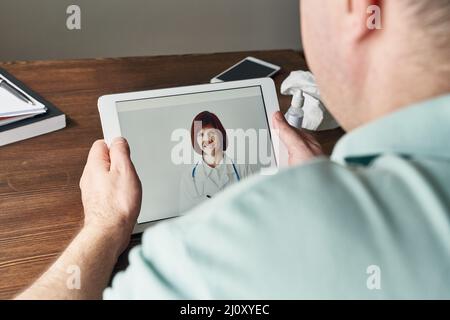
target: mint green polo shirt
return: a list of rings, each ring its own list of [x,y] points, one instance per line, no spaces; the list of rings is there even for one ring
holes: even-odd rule
[[[130,266],[113,280],[112,287],[105,290],[103,298],[110,299],[361,299],[450,298],[450,94],[406,108],[353,131],[342,138],[336,147],[331,159],[319,158],[307,164],[285,170],[274,176],[251,178],[225,191],[218,197],[197,207],[188,215],[150,228],[143,236],[142,246],[135,248],[130,254]]]

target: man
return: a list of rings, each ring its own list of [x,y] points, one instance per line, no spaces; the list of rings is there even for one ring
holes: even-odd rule
[[[126,246],[140,208],[141,192],[139,181],[130,159],[127,143],[123,139],[115,140],[109,151],[101,140],[93,145],[80,185],[85,213],[85,226],[56,263],[18,298],[102,298],[193,298],[340,298],[450,298],[450,58],[449,54],[450,0],[302,0],[301,5],[303,41],[310,67],[317,79],[327,106],[348,133],[337,145],[331,160],[320,155],[320,149],[312,139],[291,129],[279,113],[272,119],[289,151],[292,168],[272,177],[251,179],[228,190],[212,201],[198,207],[188,215],[150,229],[143,235],[143,245],[131,252],[129,268],[114,279],[112,287],[104,291],[116,259]],[[75,264],[81,268],[81,290],[68,290],[66,268]],[[373,30],[367,27],[367,9],[374,4],[381,8],[382,30]]]

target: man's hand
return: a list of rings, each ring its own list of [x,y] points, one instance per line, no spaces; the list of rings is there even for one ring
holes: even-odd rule
[[[142,191],[141,184],[135,169],[130,159],[130,150],[127,141],[121,137],[112,142],[110,150],[103,140],[96,141],[91,148],[85,168],[80,182],[80,186],[82,193],[82,199],[85,215],[85,228],[93,228],[99,233],[106,233],[113,236],[117,239],[118,251],[123,251],[129,243],[130,236],[140,211],[142,196]]]
[[[285,145],[288,151],[289,157],[289,165],[292,166],[298,165],[306,162],[316,157],[323,155],[322,148],[315,138],[311,135],[302,130],[295,129],[288,124],[281,112],[277,112],[273,118],[273,127],[278,130],[280,139]]]
[[[130,236],[140,210],[141,202],[141,185],[135,169],[130,159],[130,153],[128,143],[121,138],[114,141],[109,149],[103,141],[98,141],[92,146],[80,184],[85,215],[85,225],[71,243],[48,270],[26,290],[15,298],[20,299],[101,299],[103,290],[107,285],[112,271],[119,255],[126,247],[129,242]],[[68,270],[74,267],[80,271],[80,287],[75,289],[68,286]]]

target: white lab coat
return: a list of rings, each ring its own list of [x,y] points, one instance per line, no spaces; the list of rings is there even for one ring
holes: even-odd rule
[[[222,161],[217,167],[212,168],[203,161],[201,160],[184,173],[181,179],[180,186],[180,194],[179,209],[181,214],[194,207],[198,204],[211,198],[216,194],[231,185],[251,175],[253,171],[250,165],[243,165],[235,163],[225,155]]]

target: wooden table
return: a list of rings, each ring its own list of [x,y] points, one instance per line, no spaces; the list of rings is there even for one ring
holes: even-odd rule
[[[282,66],[282,70],[275,78],[278,89],[291,70],[306,69],[305,61],[297,51],[269,51],[197,55],[108,59],[0,63],[0,67],[4,68],[62,110],[68,117],[67,129],[0,148],[0,299],[10,298],[28,285],[50,265],[69,243],[81,226],[83,213],[78,184],[90,146],[96,139],[103,138],[97,108],[97,98],[105,94],[206,83],[212,77],[246,56],[252,55]],[[317,134],[327,152],[331,151],[335,143],[342,134],[340,129]],[[279,97],[284,110],[289,106],[290,97]],[[122,255],[116,270],[126,267],[126,255]],[[139,243],[139,237],[133,239],[130,247]]]

